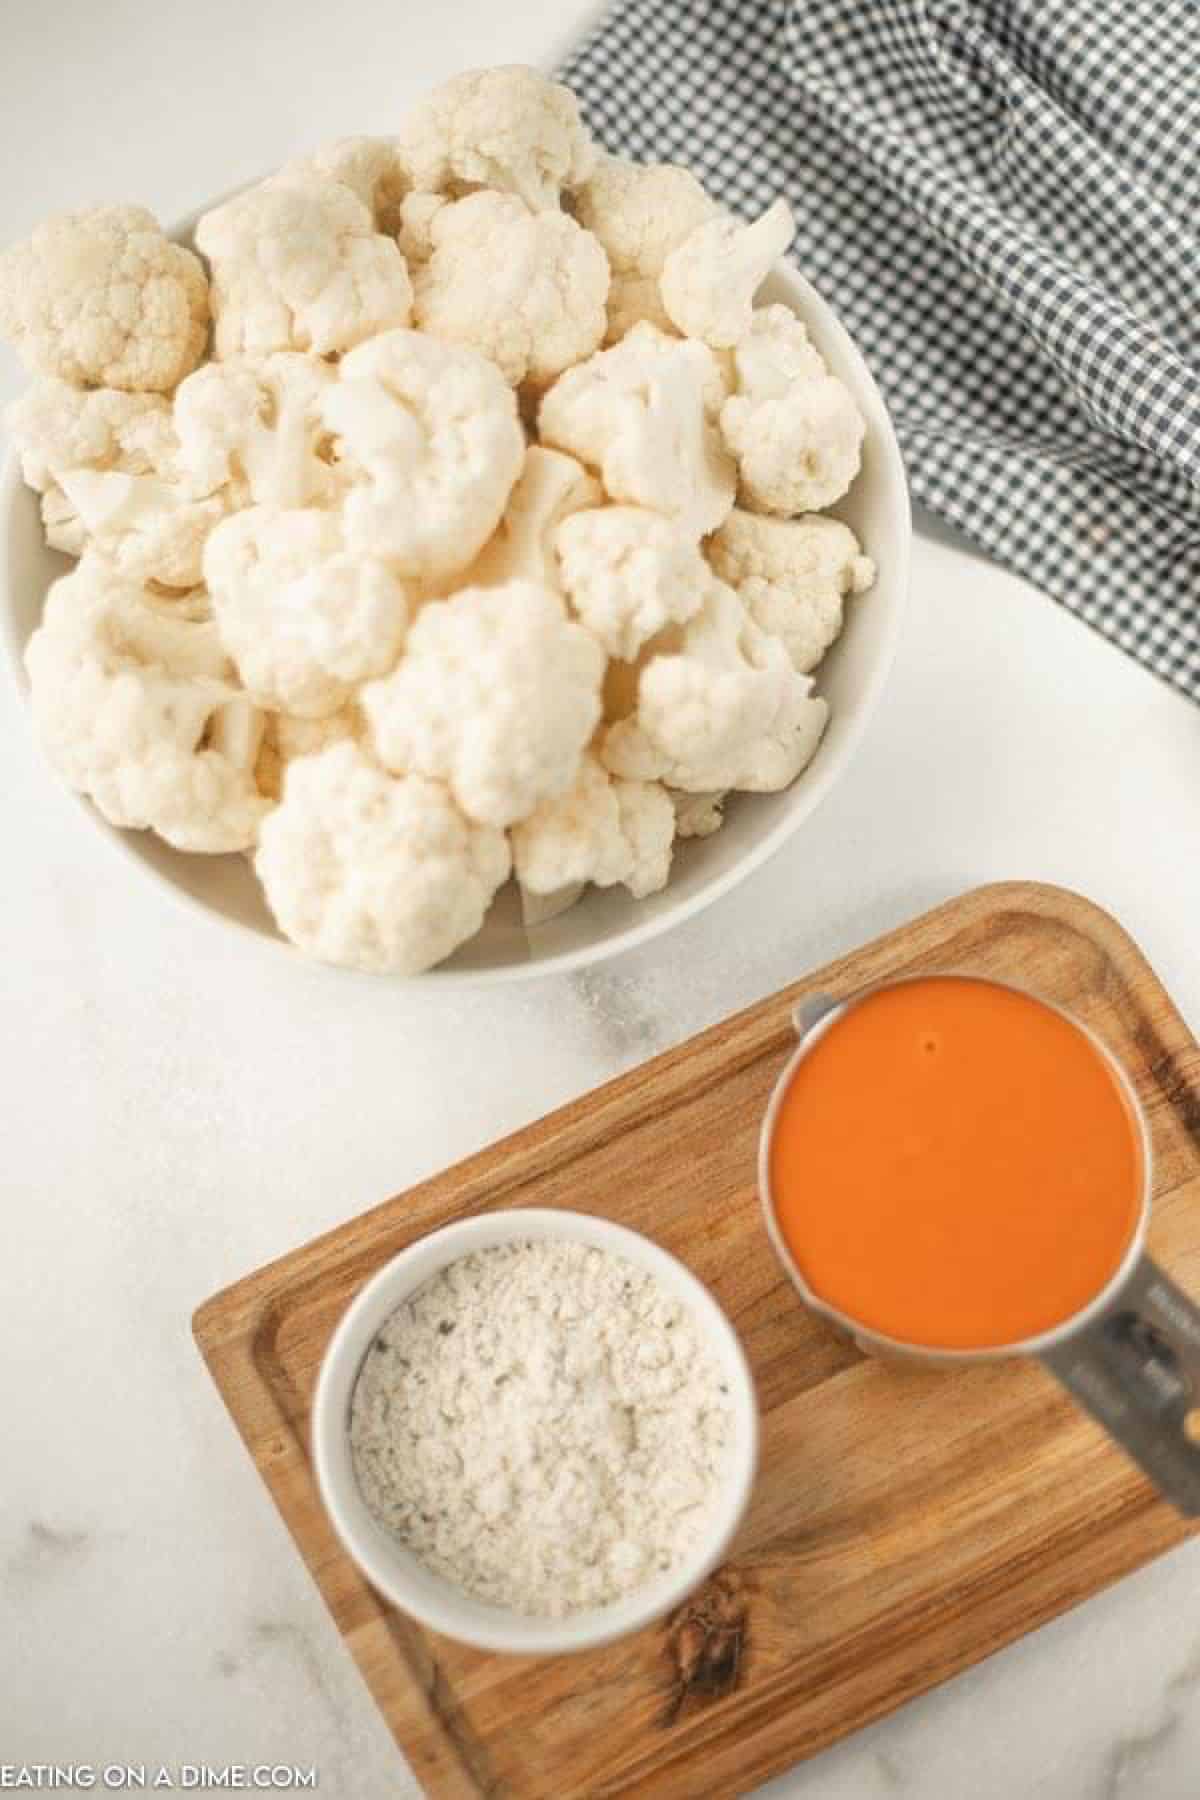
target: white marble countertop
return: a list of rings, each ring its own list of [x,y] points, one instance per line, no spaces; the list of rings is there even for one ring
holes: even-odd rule
[[[193,1306],[231,1279],[946,896],[987,879],[1030,876],[1069,884],[1111,908],[1138,938],[1188,1016],[1200,1024],[1199,713],[1031,589],[949,542],[924,534],[915,548],[913,618],[886,701],[855,764],[832,800],[769,867],[692,924],[591,974],[477,993],[358,981],[274,955],[176,907],[90,832],[40,764],[12,687],[0,691],[8,827],[1,898],[5,1235],[0,1256],[0,1384],[4,1405],[0,1525],[0,1762],[315,1763],[323,1795],[348,1800],[417,1792],[210,1385],[188,1334]],[[174,0],[44,0],[5,10],[0,78],[0,242],[59,207],[138,198],[169,220],[318,140],[352,131],[386,131],[415,92],[463,64],[550,59],[589,13],[570,0],[548,31],[538,0],[442,0],[436,9],[363,0],[213,0],[198,10]],[[1190,1545],[764,1790],[811,1800],[1033,1800],[1196,1800],[1200,1773],[1200,1544]],[[3,363],[0,399],[16,390],[16,367]]]

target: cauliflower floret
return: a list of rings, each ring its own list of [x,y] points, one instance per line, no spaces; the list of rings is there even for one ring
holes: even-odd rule
[[[201,581],[203,551],[210,533],[228,512],[227,501],[221,494],[195,500],[176,484],[155,476],[82,469],[61,472],[58,484],[81,528],[87,545],[129,580],[155,583],[185,591]]]
[[[319,509],[287,509],[261,506],[242,511],[225,521],[208,539],[203,566],[218,629],[249,694],[263,705],[313,719],[342,709],[359,682],[388,673],[399,655],[408,621],[408,597],[398,580],[381,560],[347,553],[337,514]]]
[[[495,530],[524,460],[525,442],[512,390],[493,365],[465,346],[443,344],[419,332],[398,330],[376,337],[342,359],[338,382],[323,396],[325,422],[339,435],[349,486],[343,509],[350,548],[392,560],[400,573],[426,582],[467,567]]]
[[[596,636],[611,657],[631,662],[649,639],[672,623],[683,623],[700,609],[711,581],[711,572],[694,540],[665,516],[639,507],[611,506],[576,513],[559,525],[554,538],[562,587],[577,618]]]
[[[50,547],[74,558],[82,557],[87,547],[87,531],[76,510],[59,487],[55,483],[41,495],[40,509],[47,542]]]
[[[669,877],[676,826],[675,811],[666,789],[657,782],[619,780],[615,781],[622,832],[631,850],[634,865],[625,883],[635,900],[664,888]]]
[[[641,165],[616,156],[601,156],[593,173],[574,198],[574,212],[580,223],[597,237],[605,250],[613,272],[608,301],[607,344],[616,343],[643,320],[672,335],[674,327],[663,304],[658,281],[667,257],[692,231],[718,214],[719,209],[690,171],[672,164]]]
[[[541,800],[563,793],[574,779],[580,757],[599,719],[604,655],[591,635],[570,620],[559,596],[529,582],[515,581],[496,588],[466,588],[448,600],[426,604],[410,629],[405,655],[393,674],[364,688],[360,696],[377,754],[386,767],[445,779],[463,811],[476,820],[503,828],[527,816]]]
[[[792,520],[766,517],[735,509],[707,546],[710,563],[719,577],[733,587],[760,628],[783,642],[797,671],[805,674],[815,668],[842,629],[844,596],[866,592],[875,579],[875,565],[862,552],[853,531],[839,520],[814,515]]]
[[[408,173],[394,138],[350,135],[327,144],[306,156],[294,158],[283,166],[271,181],[286,183],[306,183],[315,178],[335,181],[350,189],[366,207],[378,231],[395,238],[401,229],[401,206],[410,186]]]
[[[774,303],[753,310],[748,332],[743,336],[728,359],[731,373],[728,390],[752,393],[761,399],[784,397],[794,385],[827,375],[825,363],[810,339],[806,326],[787,304]]]
[[[276,350],[310,351],[323,355],[342,352],[382,331],[409,323],[412,297],[407,268],[395,242],[375,232],[369,210],[349,188],[333,180],[315,179],[262,183],[202,216],[195,231],[196,244],[211,261],[216,355],[259,357]]]
[[[252,767],[256,721],[237,685],[213,622],[195,616],[197,608],[156,599],[141,586],[121,579],[105,562],[88,555],[75,571],[52,584],[42,621],[25,650],[35,731],[50,760],[72,788],[90,796],[103,816],[117,826],[154,830],[180,850],[219,853],[249,848],[270,803],[256,789]]]
[[[674,518],[682,530],[697,538],[717,528],[732,507],[736,475],[712,419],[725,393],[721,371],[712,353],[704,344],[673,339],[644,324],[636,326],[619,344],[566,371],[543,398],[537,419],[541,439],[574,455],[598,470],[605,489],[613,499],[644,506]]]
[[[518,890],[524,927],[531,930],[544,925],[568,911],[582,896],[586,890],[586,883],[571,883],[546,895],[538,894],[518,884]]]
[[[775,305],[756,312],[749,335],[734,349],[736,392],[721,406],[720,421],[723,438],[737,460],[741,500],[750,510],[787,516],[826,508],[843,496],[859,471],[865,423],[847,387],[827,371],[802,326],[787,307]]]
[[[653,656],[639,675],[636,712],[606,728],[601,741],[601,758],[610,772],[627,779],[659,780],[690,793],[705,793],[732,788],[771,792],[788,786],[813,755],[826,721],[826,702],[810,697],[811,682],[794,671],[784,647],[753,624],[735,592],[715,581],[701,611],[683,627],[679,650]]]
[[[708,837],[720,829],[724,821],[723,807],[726,797],[726,791],[692,793],[670,790],[670,796],[675,812],[676,834],[680,839]]]
[[[19,455],[25,482],[38,492],[48,491],[64,468],[114,469],[139,474],[156,472],[146,449],[144,423],[148,415],[156,415],[164,425],[170,418],[170,402],[159,394],[135,393],[110,388],[84,389],[48,376],[32,382],[7,410],[3,421]]]
[[[548,896],[589,881],[601,887],[623,883],[637,899],[662,888],[668,879],[676,812],[660,784],[614,780],[590,751],[583,756],[575,780],[565,792],[541,802],[527,819],[511,828],[513,868],[525,892]]]
[[[335,503],[342,485],[331,455],[332,437],[321,414],[321,395],[336,379],[335,371],[320,359],[293,352],[277,352],[254,364],[240,359],[207,363],[181,384],[174,399],[174,422],[179,445],[178,460],[186,479],[207,493],[229,486],[238,505],[252,504],[297,507]]]
[[[515,195],[483,191],[444,207],[430,222],[432,253],[415,273],[415,314],[418,325],[444,340],[470,345],[495,363],[514,386],[527,379],[542,387],[597,348],[604,334],[609,273],[606,256],[597,241],[565,213],[533,212]]]
[[[573,457],[533,444],[526,450],[522,472],[512,491],[500,524],[459,585],[489,587],[520,578],[560,591],[558,561],[554,549],[555,532],[560,522],[584,509],[601,506],[604,496],[599,484]]]
[[[42,512],[49,544],[70,554],[80,556],[89,543],[129,579],[185,589],[200,582],[201,556],[206,535],[227,510],[226,499],[182,480],[169,402],[163,396],[112,389],[82,389],[51,377],[33,383],[9,410],[6,421],[20,455],[25,480],[43,495]]]
[[[399,220],[397,230],[397,243],[410,269],[427,261],[433,250],[433,225],[440,212],[452,203],[445,195],[420,191],[414,191],[405,196],[399,207]]]
[[[79,557],[87,543],[87,528],[59,485],[59,474],[79,469],[114,470],[130,474],[149,474],[155,471],[144,444],[143,422],[147,414],[157,413],[169,420],[170,404],[163,396],[108,389],[85,390],[51,376],[34,381],[7,410],[3,421],[19,456],[24,481],[42,496],[42,516],[50,547]]]
[[[264,798],[268,797],[259,786],[257,776],[259,757],[265,734],[266,716],[244,693],[235,693],[231,699],[213,714],[207,733],[208,746],[222,755],[233,769],[239,772]]]
[[[562,190],[575,188],[590,175],[597,155],[581,121],[578,103],[571,90],[524,65],[512,65],[461,73],[428,94],[409,116],[399,135],[400,152],[411,174],[413,188],[438,192],[484,187],[516,194],[535,211],[556,211]]]
[[[510,853],[503,832],[466,820],[442,785],[415,775],[397,779],[381,771],[359,745],[345,741],[289,765],[282,802],[264,823],[254,864],[274,916],[286,936],[301,949],[331,964],[413,976],[442,960],[479,929],[491,899],[510,871]]]
[[[265,725],[255,765],[255,780],[260,791],[276,801],[281,796],[289,765],[299,758],[315,755],[334,744],[344,741],[360,741],[365,733],[365,723],[357,706],[352,701],[337,712],[315,719],[299,717],[288,713],[272,712],[265,715]]]
[[[795,233],[795,221],[786,201],[779,199],[749,226],[721,216],[700,225],[671,252],[664,264],[660,279],[661,302],[673,323],[685,335],[702,339],[715,348],[734,347],[751,329],[754,295],[776,260],[784,254]]]
[[[614,274],[610,282],[604,343],[607,348],[617,343],[639,324],[649,324],[665,335],[679,335],[662,302],[658,279],[654,277]]]
[[[169,241],[150,212],[138,206],[114,206],[54,216],[38,227],[29,239],[0,255],[0,334],[13,341],[29,369],[74,383],[135,391],[167,392],[201,360],[209,332],[209,291],[201,263],[191,251]]]
[[[683,640],[683,628],[677,624],[669,624],[645,642],[632,660],[613,659],[607,665],[602,693],[602,710],[605,724],[629,717],[636,709],[641,673],[656,656],[679,653]],[[711,591],[712,576],[709,570],[705,584],[705,597]]]
[[[580,223],[600,240],[616,277],[642,278],[656,283],[669,254],[697,227],[716,216],[720,210],[689,170],[673,164],[641,164],[616,156],[601,154],[592,173],[573,198],[573,210]]]

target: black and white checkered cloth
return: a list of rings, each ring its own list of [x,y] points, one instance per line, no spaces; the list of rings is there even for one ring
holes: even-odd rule
[[[914,496],[1194,698],[1200,698],[1200,10],[1189,0],[652,0],[620,0],[564,65],[596,136],[611,149],[642,159],[685,162],[733,210],[750,214],[784,192],[800,223],[793,256],[838,311],[871,363],[897,424]]]

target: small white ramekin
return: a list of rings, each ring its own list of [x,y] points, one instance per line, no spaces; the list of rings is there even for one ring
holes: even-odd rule
[[[754,1480],[758,1449],[758,1412],[752,1374],[737,1334],[705,1286],[676,1258],[640,1234],[596,1215],[549,1209],[515,1209],[475,1216],[430,1233],[394,1257],[358,1293],[340,1322],[323,1358],[312,1411],[312,1456],[321,1497],[342,1545],[375,1589],[394,1605],[446,1636],[489,1650],[539,1655],[592,1649],[643,1627],[673,1610],[720,1563],[743,1517]],[[426,1567],[374,1519],[359,1491],[351,1457],[349,1425],[352,1394],[364,1358],[379,1329],[404,1300],[452,1261],[494,1245],[531,1240],[574,1240],[620,1256],[651,1273],[693,1313],[728,1385],[734,1427],[722,1487],[703,1540],[683,1566],[642,1586],[618,1602],[558,1619],[525,1616],[474,1599]]]

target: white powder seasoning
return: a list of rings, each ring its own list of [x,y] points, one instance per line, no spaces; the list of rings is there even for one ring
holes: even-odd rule
[[[351,1447],[359,1487],[370,1510],[417,1557],[470,1594],[522,1614],[554,1618],[613,1601],[686,1559],[702,1534],[723,1477],[733,1424],[727,1386],[690,1310],[647,1271],[617,1255],[570,1241],[534,1241],[485,1248],[451,1264],[391,1314],[367,1355],[351,1401]]]

